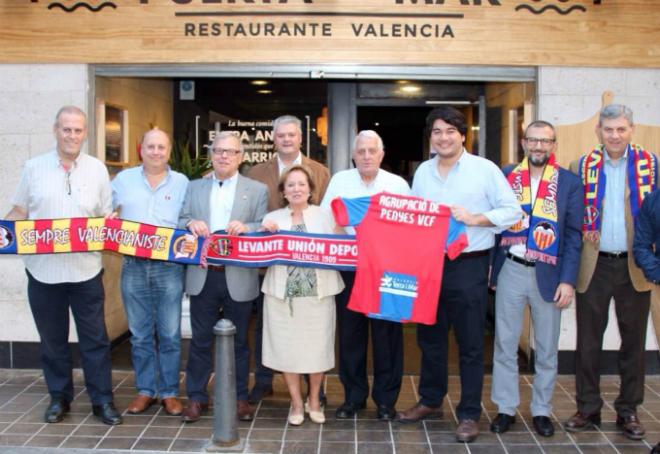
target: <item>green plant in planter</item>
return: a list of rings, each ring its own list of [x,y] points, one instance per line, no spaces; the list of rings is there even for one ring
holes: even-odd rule
[[[200,178],[211,168],[211,164],[206,155],[201,155],[197,157],[193,157],[190,150],[190,144],[186,141],[181,140],[174,143],[169,163],[170,167],[174,170],[180,172],[185,175],[191,180]]]

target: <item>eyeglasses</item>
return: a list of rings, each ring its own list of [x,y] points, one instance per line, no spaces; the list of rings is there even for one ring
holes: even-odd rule
[[[542,144],[544,146],[549,146],[555,143],[557,139],[535,138],[529,138],[527,137],[523,139],[528,143],[526,144],[528,144],[533,146],[538,144]]]
[[[212,148],[212,153],[215,155],[220,156],[222,155],[235,156],[242,152],[238,149],[218,148]]]

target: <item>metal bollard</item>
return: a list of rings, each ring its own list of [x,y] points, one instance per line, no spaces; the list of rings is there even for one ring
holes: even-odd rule
[[[210,451],[215,451],[219,449],[237,445],[241,442],[238,431],[238,423],[236,407],[236,377],[234,347],[234,337],[236,329],[233,323],[227,319],[221,319],[215,325],[213,331],[216,337],[215,360],[214,409],[213,437],[210,444],[205,450]]]

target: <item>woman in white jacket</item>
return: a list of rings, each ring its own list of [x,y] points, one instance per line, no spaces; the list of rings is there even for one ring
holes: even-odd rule
[[[326,371],[334,367],[335,304],[334,295],[340,293],[344,286],[338,271],[303,267],[275,265],[268,268],[262,288],[264,295],[264,314],[262,360],[265,366],[283,373],[291,398],[291,408],[288,420],[291,425],[301,425],[304,421],[304,412],[308,412],[312,421],[318,423],[326,422],[323,411],[320,405],[319,392]],[[271,232],[282,230],[315,233],[335,233],[336,227],[331,214],[310,203],[315,187],[311,171],[303,165],[294,165],[283,173],[278,187],[282,195],[285,207],[267,214],[262,223],[263,230]],[[303,403],[301,388],[301,374],[309,374],[309,385],[308,402]]]

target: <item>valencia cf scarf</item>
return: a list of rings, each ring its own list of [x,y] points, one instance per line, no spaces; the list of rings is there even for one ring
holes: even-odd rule
[[[585,208],[582,228],[583,232],[600,232],[602,215],[602,206],[605,195],[606,175],[603,171],[604,155],[604,145],[600,146],[581,158],[579,164],[579,175],[584,188],[584,204]],[[635,220],[645,196],[653,191],[656,186],[656,178],[658,170],[656,156],[635,144],[629,144],[627,150],[627,178],[630,195],[629,201],[633,221]]]
[[[557,196],[559,169],[553,153],[544,168],[535,201],[532,201],[531,182],[529,168],[529,161],[527,157],[508,175],[508,180],[524,213],[523,219],[502,234],[501,246],[510,246],[516,244],[526,244],[527,249],[526,258],[530,260],[536,260],[555,265],[557,261],[559,238],[557,223],[558,216],[557,203]]]

